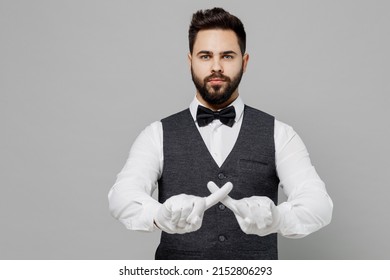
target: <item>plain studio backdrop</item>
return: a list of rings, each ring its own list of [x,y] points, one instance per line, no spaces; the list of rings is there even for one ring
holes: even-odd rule
[[[109,215],[107,194],[127,158],[131,145],[139,133],[150,123],[188,107],[195,93],[187,62],[188,44],[187,33],[192,14],[196,10],[219,6],[236,15],[243,21],[247,32],[247,50],[250,55],[249,65],[240,87],[240,93],[245,103],[269,113],[293,127],[304,141],[311,155],[311,159],[334,202],[334,216],[330,225],[303,239],[295,240],[279,237],[279,254],[281,259],[390,259],[389,195],[389,169],[390,17],[389,1],[298,1],[126,1],[90,0],[55,1],[0,0],[0,103],[1,143],[0,170],[1,174],[0,217],[0,259],[153,259],[160,233],[131,232]],[[287,198],[280,192],[280,202]]]

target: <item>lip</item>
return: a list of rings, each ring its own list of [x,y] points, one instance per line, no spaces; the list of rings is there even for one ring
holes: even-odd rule
[[[221,84],[225,82],[225,80],[221,79],[210,79],[208,82],[212,84]]]

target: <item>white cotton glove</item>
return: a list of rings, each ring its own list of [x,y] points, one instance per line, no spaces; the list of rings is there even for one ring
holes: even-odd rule
[[[204,212],[211,207],[227,196],[232,189],[232,185],[231,183],[217,190],[207,197],[201,197],[183,194],[173,196],[166,200],[164,204],[162,204],[154,220],[158,228],[170,234],[177,233],[181,234],[196,231],[201,227]]]
[[[273,201],[269,198],[265,196],[254,196],[237,200],[233,199],[229,196],[225,196],[221,201],[226,207],[233,211],[235,215],[240,227],[245,234],[255,234],[260,236],[264,236],[277,231],[280,221],[279,212]],[[212,194],[221,189],[213,182],[209,182],[207,186]],[[231,184],[230,182],[225,184]]]

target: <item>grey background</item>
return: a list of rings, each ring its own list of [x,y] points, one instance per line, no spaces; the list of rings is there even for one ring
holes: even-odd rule
[[[160,233],[130,232],[111,217],[108,211],[107,194],[124,164],[133,141],[143,128],[152,122],[187,107],[195,94],[187,63],[187,31],[192,13],[199,9],[221,6],[241,18],[245,25],[248,37],[249,66],[240,88],[241,95],[246,103],[274,115],[280,120],[293,126],[307,145],[313,162],[324,181],[335,205],[332,224],[320,231],[298,241],[279,237],[280,259],[390,259],[389,235],[389,159],[390,22],[389,1],[166,1],[108,1],[98,0],[47,1],[0,0],[0,84],[1,144],[0,249],[0,259],[153,259]]]

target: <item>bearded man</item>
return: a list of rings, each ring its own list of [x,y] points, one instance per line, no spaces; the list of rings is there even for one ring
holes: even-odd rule
[[[221,8],[215,8],[194,13],[189,30],[189,49],[188,60],[197,94],[187,109],[149,125],[138,137],[132,147],[127,161],[109,193],[109,204],[112,215],[131,230],[147,231],[162,230],[161,241],[155,254],[155,259],[278,259],[277,234],[292,238],[301,238],[329,224],[331,220],[333,205],[323,182],[312,165],[305,146],[299,136],[290,126],[277,120],[269,114],[245,105],[239,93],[239,84],[248,64],[249,56],[246,52],[246,34],[242,22],[236,17]],[[277,200],[279,187],[286,195],[288,201],[278,204]],[[158,187],[158,202],[151,195]]]

